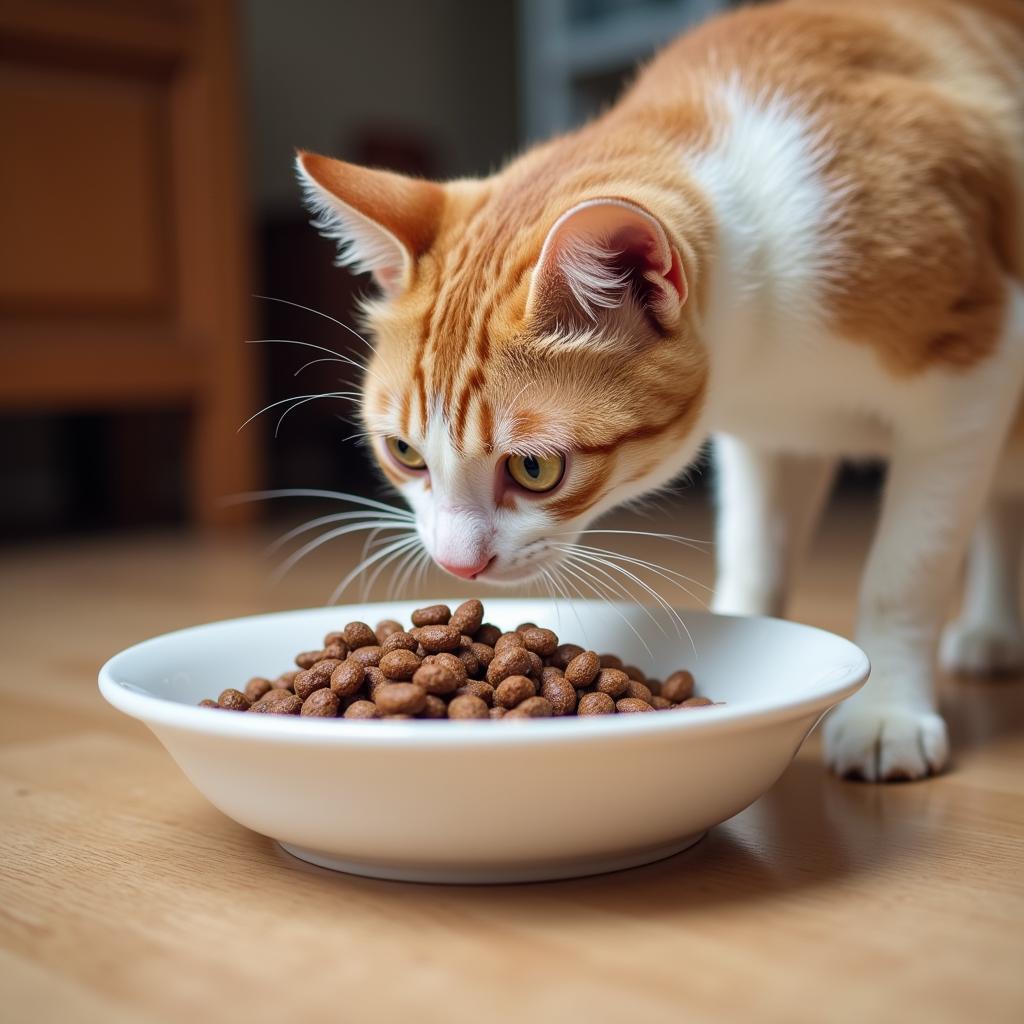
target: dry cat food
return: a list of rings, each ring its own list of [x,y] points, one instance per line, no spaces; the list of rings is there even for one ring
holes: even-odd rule
[[[682,668],[661,682],[612,654],[600,654],[571,643],[561,643],[553,631],[527,621],[508,633],[485,621],[482,602],[471,598],[453,610],[442,603],[414,610],[408,630],[395,620],[383,620],[374,629],[364,622],[352,622],[324,637],[323,648],[296,655],[297,668],[272,679],[254,676],[242,689],[227,688],[216,700],[202,700],[199,706],[250,713],[358,719],[520,719],[559,716],[587,716],[698,708],[713,705],[709,698],[694,695],[694,677]]]

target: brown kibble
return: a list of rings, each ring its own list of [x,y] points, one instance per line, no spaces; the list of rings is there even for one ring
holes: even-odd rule
[[[302,699],[296,695],[282,690],[272,690],[249,708],[249,713],[262,713],[280,715],[299,715],[303,704]]]
[[[481,671],[485,670],[489,665],[495,654],[494,648],[481,642],[475,641],[470,646],[469,650],[476,658],[481,668]]]
[[[298,674],[298,671],[289,671],[282,674],[271,682],[272,689],[279,690],[291,689],[295,678]]]
[[[378,642],[375,633],[366,622],[354,621],[347,624],[343,630],[344,639],[351,649],[355,650],[364,647],[376,646]]]
[[[423,688],[426,693],[433,695],[444,695],[454,692],[459,686],[461,682],[459,675],[448,666],[435,660],[429,663],[420,664],[411,678],[413,682]]]
[[[616,710],[620,713],[625,713],[648,712],[654,711],[653,707],[645,701],[634,697],[624,697],[616,702]]]
[[[373,666],[364,669],[364,676],[366,685],[371,697],[375,699],[375,695],[378,688],[382,686],[388,685],[392,682],[380,671],[379,667]]]
[[[604,715],[614,713],[616,709],[615,702],[608,694],[601,692],[587,692],[580,697],[577,712],[577,716]]]
[[[554,653],[558,646],[558,637],[554,632],[545,628],[535,627],[523,631],[522,636],[526,649],[543,657],[548,657]]]
[[[459,646],[461,635],[457,628],[448,625],[438,624],[433,624],[417,628],[413,631],[413,635],[421,646],[430,653],[451,652]]]
[[[499,653],[509,647],[516,647],[525,649],[525,643],[521,634],[517,632],[502,633],[495,642],[494,647],[495,653]]]
[[[331,632],[326,635],[324,639],[324,647],[325,657],[331,657],[340,660],[347,658],[349,651],[348,645],[344,638],[344,634],[340,632]]]
[[[391,683],[379,687],[374,698],[381,714],[386,715],[405,714],[414,715],[422,711],[426,703],[426,691],[421,687],[412,683]]]
[[[456,655],[462,663],[467,676],[472,678],[481,676],[483,667],[468,645],[456,651]]]
[[[496,626],[490,623],[483,623],[473,636],[475,641],[493,648],[503,632]]]
[[[379,622],[375,628],[374,633],[378,644],[383,645],[388,636],[405,631],[403,626],[399,621],[388,619],[384,619]]]
[[[629,678],[622,670],[607,668],[599,671],[593,685],[598,692],[603,692],[616,699],[624,695],[628,686]]]
[[[411,620],[414,626],[420,627],[449,624],[452,614],[450,608],[444,604],[437,604],[414,610],[411,615]]]
[[[300,712],[300,716],[321,717],[337,717],[339,709],[340,700],[337,694],[329,688],[322,688],[315,691],[308,696],[303,703]]]
[[[239,711],[247,711],[252,703],[243,693],[236,689],[232,688],[228,688],[220,693],[217,703],[220,707],[228,710]]]
[[[351,719],[372,719],[379,718],[380,714],[375,703],[366,699],[355,701],[346,708],[343,717]]]
[[[414,652],[404,649],[396,649],[382,656],[379,665],[381,672],[388,678],[394,681],[409,681],[420,667],[422,660]]]
[[[671,674],[663,683],[661,687],[661,695],[665,697],[674,703],[682,702],[693,695],[694,685],[694,677],[688,670],[681,670]]]
[[[591,685],[600,670],[600,662],[597,654],[592,651],[584,651],[574,657],[565,667],[565,677],[574,687],[582,689]]]
[[[321,650],[302,652],[294,657],[295,664],[304,670],[309,668],[318,661],[322,660],[324,656],[322,648]]]
[[[650,704],[653,698],[653,695],[648,687],[642,682],[640,682],[631,677],[627,684],[626,697],[638,699]]]
[[[484,719],[489,718],[489,709],[482,699],[471,694],[463,694],[455,697],[448,706],[448,718],[457,720]]]
[[[432,663],[438,663],[445,666],[458,677],[460,684],[465,681],[466,677],[465,667],[461,660],[456,655],[449,652],[442,652],[432,655],[427,655]]]
[[[458,606],[450,618],[449,624],[459,629],[461,633],[466,634],[473,637],[481,627],[484,611],[482,603],[476,599],[469,599]]]
[[[208,698],[201,700],[198,704],[199,707],[203,707],[217,709],[219,710],[222,709],[218,703],[211,699]]]
[[[567,643],[558,646],[549,658],[549,663],[554,666],[565,670],[569,663],[580,654],[584,653],[584,648],[575,644]]]
[[[554,668],[545,668],[540,689],[540,694],[551,703],[554,716],[562,716],[571,714],[575,711],[577,704],[577,692],[571,683]]]
[[[276,679],[254,675],[245,685],[244,692],[228,687],[217,701],[206,699],[199,706],[270,714],[400,720],[453,718],[478,719],[584,716],[712,706],[712,699],[693,696],[694,682],[691,672],[680,669],[661,682],[613,654],[600,655],[573,643],[560,644],[554,630],[523,621],[514,631],[503,633],[494,624],[483,622],[484,606],[472,598],[459,604],[453,613],[444,603],[416,609],[408,630],[396,619],[383,619],[373,631],[364,621],[354,621],[324,636],[322,649],[296,655],[297,670],[283,673]]]
[[[349,696],[355,693],[363,686],[365,679],[365,670],[363,665],[357,661],[350,659],[339,664],[332,673],[330,681],[330,688],[341,697]]]
[[[263,677],[252,677],[246,684],[244,692],[251,704],[258,700],[273,688],[271,681]]]
[[[448,707],[445,701],[440,697],[428,693],[421,716],[427,719],[439,719],[447,717]]]
[[[470,694],[483,700],[489,707],[493,704],[494,698],[494,687],[485,682],[474,680],[469,680],[459,687],[455,694],[458,696]]]
[[[318,662],[308,669],[298,674],[293,683],[294,692],[305,701],[313,691],[330,686],[332,674],[338,666],[343,663],[335,659],[326,659]]]
[[[515,707],[523,701],[536,695],[536,686],[533,680],[522,674],[514,674],[502,679],[494,689],[494,703],[508,709]]]
[[[348,658],[358,662],[367,668],[379,666],[380,661],[382,654],[380,646],[375,644],[363,646],[352,651]]]
[[[681,708],[691,708],[712,706],[714,702],[707,697],[698,696],[691,697],[681,702],[678,706]]]
[[[399,649],[415,652],[418,646],[415,637],[410,633],[403,630],[399,630],[390,634],[383,639],[380,644],[382,656]]]
[[[529,653],[523,647],[507,646],[503,649],[498,650],[487,669],[486,677],[488,682],[495,686],[507,677],[515,675],[527,676],[533,667]]]
[[[528,697],[507,713],[506,718],[512,719],[550,717],[553,713],[553,706],[545,697],[541,696]]]

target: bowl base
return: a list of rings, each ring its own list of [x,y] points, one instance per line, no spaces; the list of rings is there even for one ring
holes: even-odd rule
[[[280,847],[294,857],[323,868],[361,876],[387,880],[433,884],[473,885],[480,884],[508,884],[549,881],[601,874],[637,867],[668,858],[696,844],[706,835],[706,831],[688,836],[672,843],[630,852],[622,855],[565,861],[502,865],[420,867],[412,865],[391,865],[349,860],[288,843],[279,842]]]

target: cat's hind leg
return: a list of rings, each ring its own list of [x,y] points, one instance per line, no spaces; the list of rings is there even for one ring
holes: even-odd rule
[[[941,643],[941,662],[947,670],[969,675],[989,675],[1024,670],[1024,623],[1021,616],[1020,573],[1024,548],[1024,454],[1024,450],[1007,453],[988,505],[973,535],[967,561],[965,593],[959,618],[947,627]]]
[[[789,455],[766,450],[731,435],[716,435],[714,441],[717,500],[716,535],[717,575],[712,610],[724,614],[783,615],[793,569],[803,554],[829,493],[837,462],[830,458]]]

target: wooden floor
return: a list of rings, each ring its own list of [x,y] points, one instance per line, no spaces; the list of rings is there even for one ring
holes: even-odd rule
[[[265,532],[218,538],[171,536],[27,547],[0,555],[0,643],[5,654],[0,736],[0,1022],[344,1021],[775,1022],[870,1021],[1024,1021],[1024,680],[944,683],[943,697],[953,728],[955,763],[951,773],[932,782],[875,787],[836,780],[823,772],[815,736],[771,793],[688,852],[654,866],[587,880],[503,888],[422,887],[348,877],[304,865],[223,817],[199,797],[150,733],[102,703],[95,686],[96,667],[111,653],[148,635],[214,618],[322,602],[356,551],[338,547],[312,557],[275,590],[266,588]],[[867,540],[868,510],[859,506],[831,516],[795,599],[794,617],[849,633],[856,570]],[[706,513],[692,501],[676,527],[707,537]],[[675,563],[709,579],[710,559],[672,552]],[[434,577],[433,593],[458,591]]]

